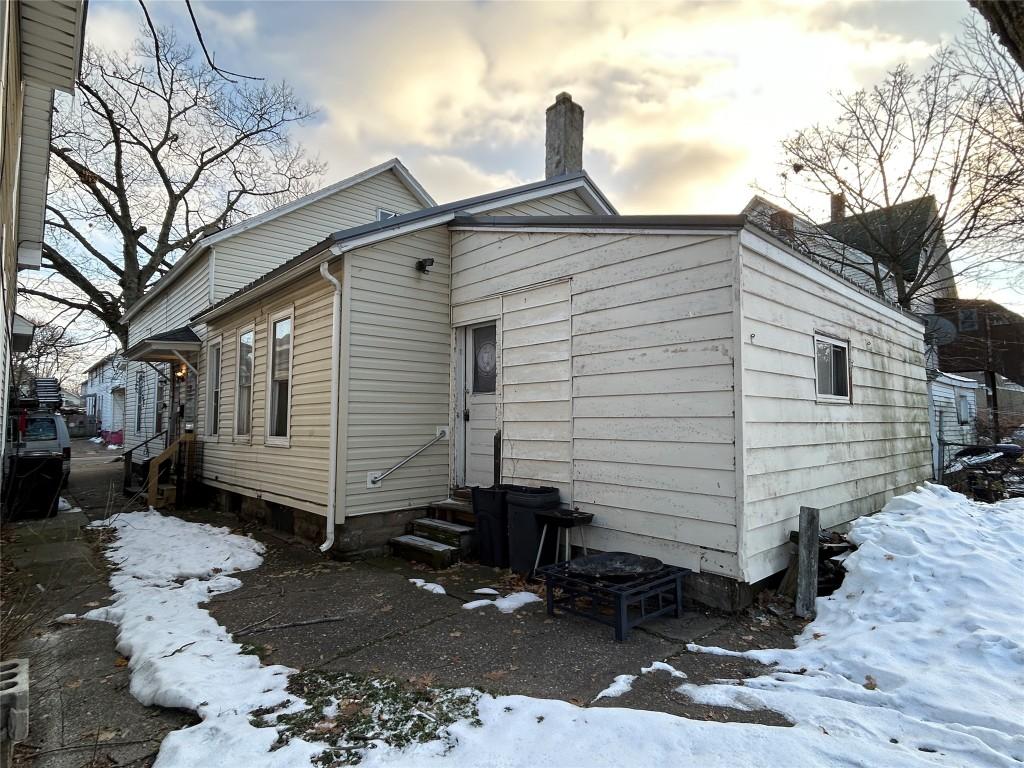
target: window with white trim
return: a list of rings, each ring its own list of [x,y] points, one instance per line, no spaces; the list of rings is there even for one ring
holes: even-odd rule
[[[377,221],[384,221],[393,218],[397,217],[399,215],[397,212],[381,208],[377,208]]]
[[[822,336],[815,336],[816,388],[818,400],[834,402],[850,402],[850,383],[849,342]]]
[[[254,339],[254,329],[248,328],[238,333],[236,373],[237,382],[236,386],[235,431],[235,436],[248,436],[251,431]]]
[[[209,342],[207,356],[207,393],[206,420],[207,434],[214,437],[219,433],[221,381],[221,354],[222,346],[220,338]]]
[[[290,309],[287,314],[273,316],[270,321],[269,332],[270,352],[268,362],[268,403],[267,438],[280,438],[287,439],[289,434],[289,411],[291,384],[291,370],[293,338],[293,319]]]

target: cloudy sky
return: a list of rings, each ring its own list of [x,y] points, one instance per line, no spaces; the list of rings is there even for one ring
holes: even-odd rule
[[[234,71],[287,81],[319,111],[315,120],[298,130],[299,140],[328,164],[326,184],[398,155],[440,203],[538,179],[543,175],[544,111],[558,91],[569,91],[586,110],[584,166],[622,213],[738,213],[756,189],[778,190],[779,139],[833,115],[833,92],[871,85],[901,61],[922,69],[937,47],[952,40],[972,12],[966,0],[887,2],[772,0],[602,3],[482,2],[224,2],[193,0],[198,19],[219,64]],[[138,4],[122,0],[91,0],[87,37],[104,48],[129,46],[143,21]],[[147,0],[157,24],[178,27],[184,39],[194,39],[183,0]],[[1024,298],[1004,284],[962,283],[961,295],[987,295],[1024,311]],[[805,211],[827,219],[828,200],[803,199]]]

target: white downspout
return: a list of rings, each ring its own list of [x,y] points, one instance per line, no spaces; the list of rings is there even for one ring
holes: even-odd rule
[[[329,263],[323,262],[320,266],[320,275],[334,286],[332,311],[330,411],[329,446],[328,502],[325,540],[319,550],[326,553],[333,547],[335,539],[338,443],[338,410],[339,376],[341,295],[342,289],[341,283],[329,272]]]

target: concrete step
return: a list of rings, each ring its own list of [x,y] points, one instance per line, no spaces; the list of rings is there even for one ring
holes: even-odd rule
[[[413,521],[413,534],[417,536],[458,548],[462,556],[468,556],[472,550],[474,542],[474,528],[469,526],[443,520],[427,518],[421,518]]]
[[[471,501],[456,499],[447,499],[447,500],[436,502],[429,506],[437,519],[445,520],[469,526],[475,526],[475,517]]]
[[[406,559],[425,563],[434,568],[447,568],[460,560],[460,553],[458,548],[452,546],[415,535],[407,534],[393,538],[389,541],[394,555]]]

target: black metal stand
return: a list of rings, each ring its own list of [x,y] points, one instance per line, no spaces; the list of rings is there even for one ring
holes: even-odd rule
[[[548,613],[553,616],[556,608],[613,627],[616,641],[624,641],[630,630],[646,621],[669,614],[679,618],[682,613],[682,580],[689,570],[667,565],[655,573],[622,583],[581,578],[569,573],[567,561],[539,568],[537,574],[545,579]],[[556,590],[561,590],[557,597]]]

